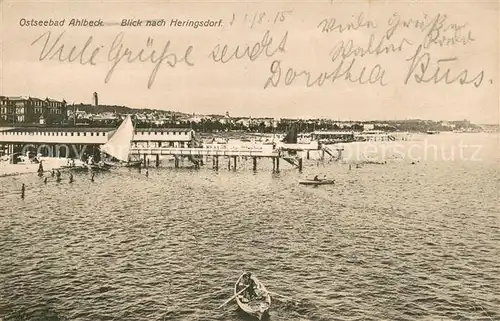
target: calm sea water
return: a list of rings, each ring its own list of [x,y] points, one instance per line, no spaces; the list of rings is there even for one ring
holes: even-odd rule
[[[210,168],[194,169],[154,168],[149,169],[149,177],[135,169],[97,175],[93,183],[86,173],[75,174],[75,183],[50,181],[46,184],[34,175],[0,178],[0,254],[0,318],[9,320],[250,320],[237,310],[234,301],[220,310],[216,307],[232,295],[232,287],[241,272],[248,270],[257,275],[270,290],[295,299],[274,298],[270,320],[500,320],[500,253],[498,136],[490,134],[441,134],[401,145],[407,159],[387,155],[387,165],[365,165],[349,170],[349,165],[309,160],[302,174],[282,163],[280,173],[271,173],[271,160],[260,160],[258,172],[253,173],[251,161],[240,163],[237,171],[228,171],[223,160],[217,173]],[[336,185],[316,187],[298,186],[298,179],[318,173],[335,177]],[[26,183],[26,198],[21,200],[19,186]]]

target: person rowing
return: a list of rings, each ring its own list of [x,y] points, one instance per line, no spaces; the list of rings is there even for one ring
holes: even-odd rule
[[[326,175],[323,175],[325,176],[321,179],[320,180],[319,175],[316,175],[313,180],[316,181],[322,181],[327,179]]]
[[[256,284],[252,277],[250,272],[247,272],[246,276],[246,280],[245,280],[243,285],[247,287],[246,292],[248,299],[252,300],[250,299],[257,297],[257,295],[255,291],[256,285]]]

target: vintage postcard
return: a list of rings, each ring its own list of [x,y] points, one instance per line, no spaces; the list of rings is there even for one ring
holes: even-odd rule
[[[494,0],[434,1],[341,0],[287,1],[27,1],[0,0],[0,321],[99,320],[267,320],[278,321],[369,320],[485,320],[500,320],[499,127],[499,2]]]

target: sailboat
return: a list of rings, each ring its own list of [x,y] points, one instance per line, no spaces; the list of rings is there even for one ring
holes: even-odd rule
[[[134,135],[134,127],[130,116],[127,117],[118,128],[113,135],[100,149],[104,153],[110,156],[110,159],[103,161],[105,167],[141,167],[142,161],[140,160],[132,159],[130,153],[131,145]]]

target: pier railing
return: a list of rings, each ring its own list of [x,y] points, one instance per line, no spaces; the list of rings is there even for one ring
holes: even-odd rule
[[[143,148],[135,147],[131,149],[131,155],[159,155],[186,156],[219,156],[223,157],[226,156],[231,157],[236,156],[259,157],[280,157],[280,153],[276,150],[254,149],[223,149],[201,148]]]

